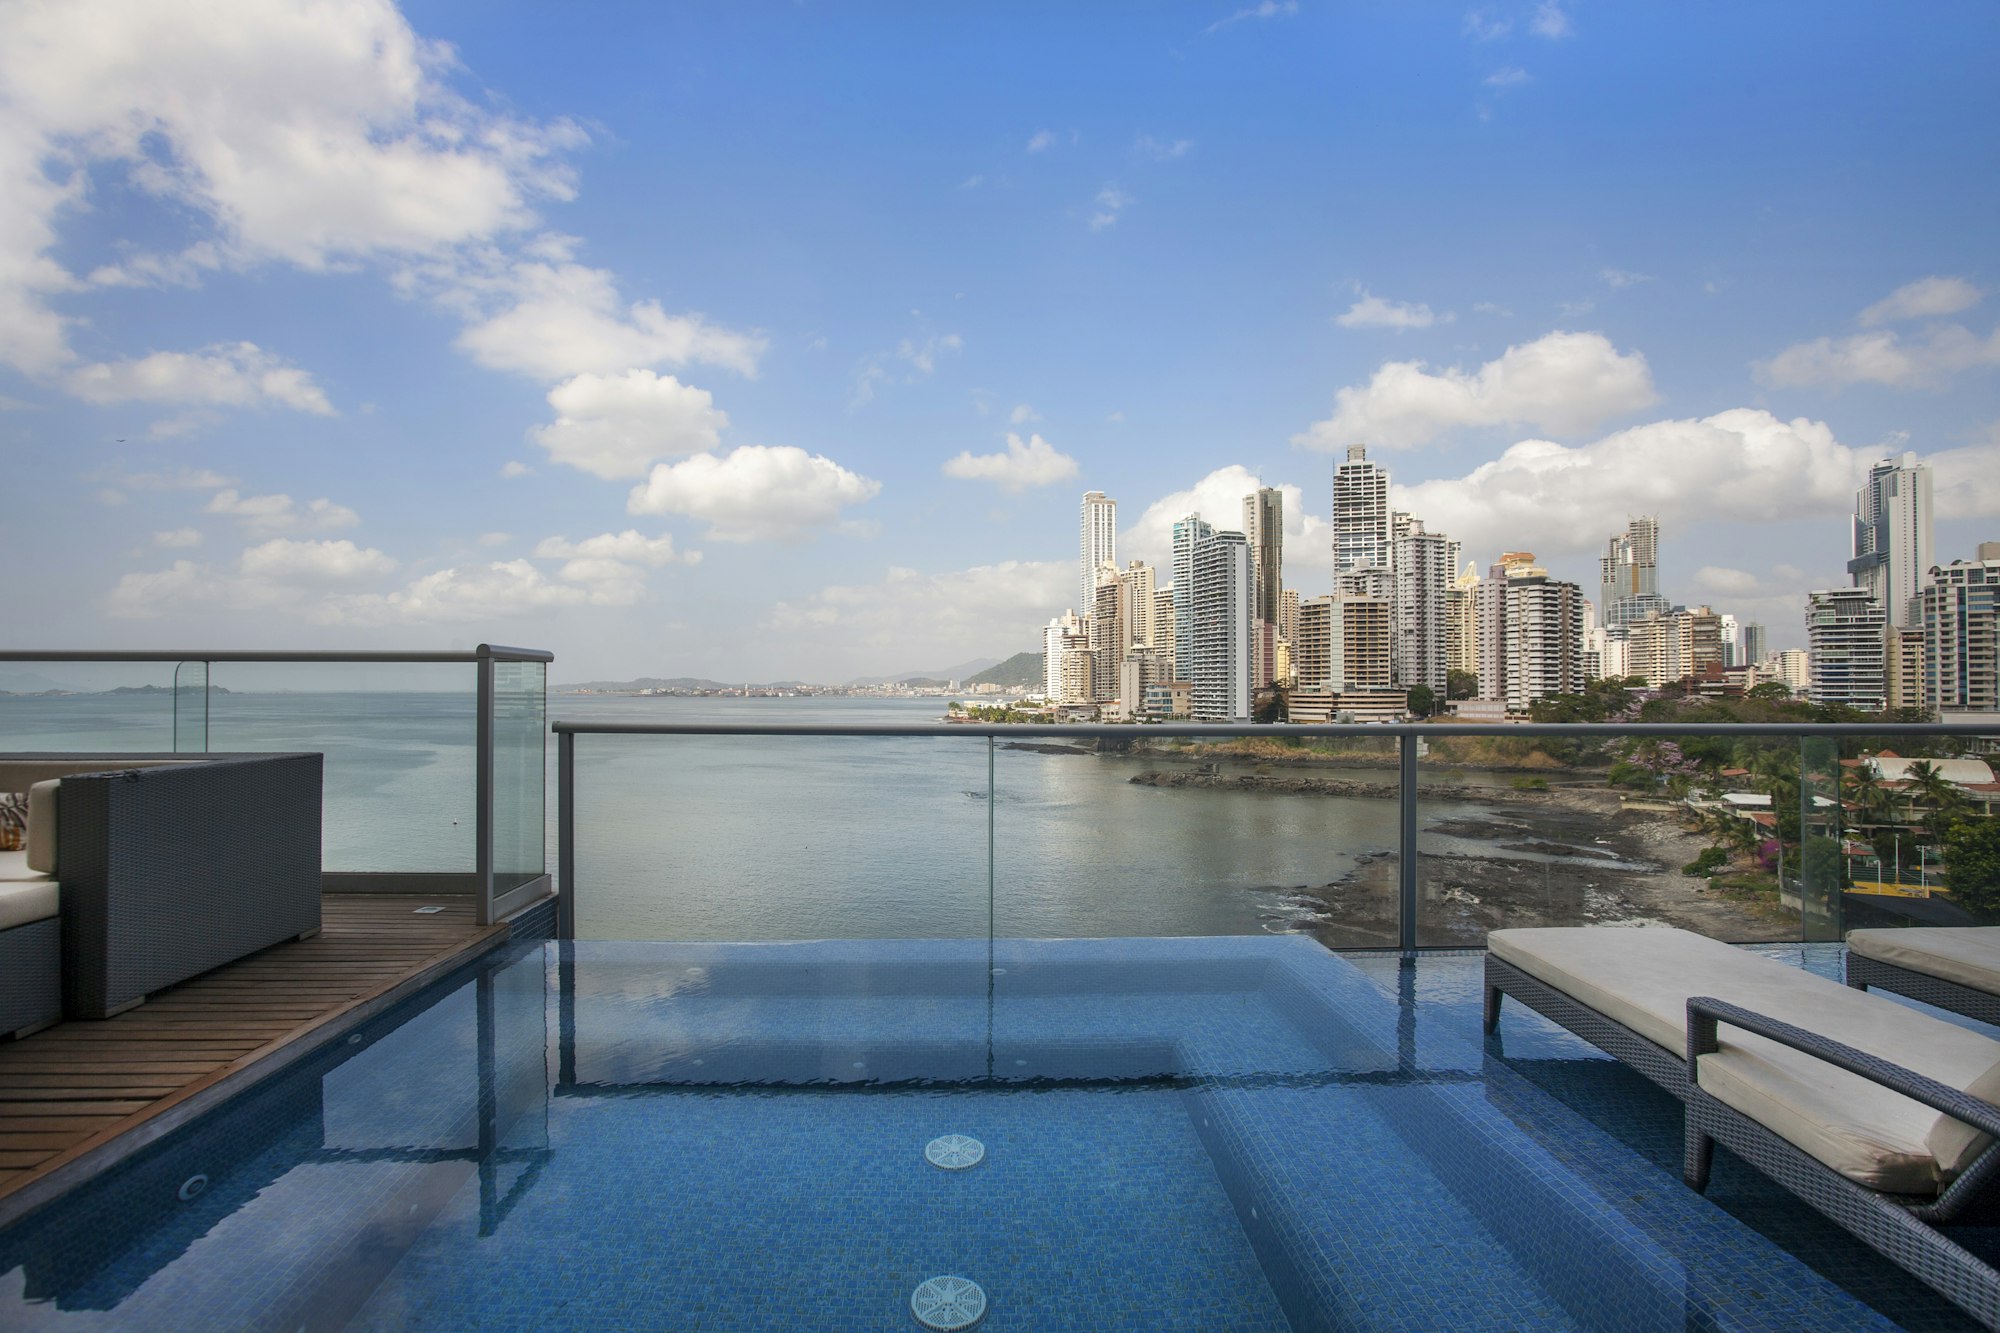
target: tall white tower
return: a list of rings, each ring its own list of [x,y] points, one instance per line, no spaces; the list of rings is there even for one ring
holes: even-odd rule
[[[1855,587],[1866,589],[1882,607],[1889,625],[1905,628],[1922,626],[1920,594],[1933,564],[1932,473],[1912,452],[1874,464],[1857,498],[1853,530],[1853,556],[1847,567]]]
[[[1391,525],[1388,499],[1389,477],[1387,470],[1367,460],[1365,445],[1349,447],[1346,460],[1336,466],[1333,478],[1333,549],[1336,575],[1364,568],[1389,569],[1391,562]]]
[[[1080,559],[1078,604],[1086,613],[1094,606],[1099,568],[1106,564],[1116,565],[1116,502],[1097,490],[1083,495],[1080,516]]]

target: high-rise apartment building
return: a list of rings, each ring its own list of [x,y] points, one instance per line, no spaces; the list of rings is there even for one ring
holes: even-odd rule
[[[1336,466],[1333,476],[1333,550],[1336,574],[1367,568],[1388,569],[1391,559],[1390,541],[1389,476],[1387,470],[1367,460],[1365,445],[1349,446],[1346,460]]]
[[[1194,569],[1196,552],[1215,530],[1196,513],[1190,513],[1174,523],[1172,534],[1175,646],[1177,679],[1192,682],[1194,666],[1194,632],[1193,609],[1195,586]]]
[[[1152,646],[1165,654],[1170,670],[1176,669],[1176,638],[1175,609],[1176,583],[1171,581],[1163,586],[1155,586],[1151,627],[1152,633]]]
[[[1073,613],[1067,613],[1052,619],[1044,629],[1044,697],[1052,703],[1087,703],[1089,696],[1088,638],[1083,621]],[[1072,653],[1081,654],[1085,663],[1082,687],[1072,696],[1068,683],[1072,674],[1065,669]]]
[[[1155,596],[1155,574],[1152,567],[1141,561],[1134,560],[1128,563],[1120,578],[1120,614],[1124,621],[1126,648],[1150,648],[1155,646],[1154,610]]]
[[[1115,566],[1105,565],[1100,571],[1093,611],[1087,622],[1089,648],[1092,655],[1092,701],[1107,704],[1117,701],[1120,682],[1120,669],[1130,638],[1124,617],[1123,578]]]
[[[1659,531],[1657,518],[1643,516],[1629,520],[1627,530],[1609,538],[1604,556],[1600,559],[1602,623],[1609,629],[1621,629],[1633,622],[1671,609],[1668,600],[1659,593],[1657,569]]]
[[[1724,613],[1720,617],[1720,636],[1722,652],[1722,665],[1729,667],[1737,667],[1748,664],[1741,655],[1740,638],[1740,623],[1736,615]]]
[[[1600,625],[1586,630],[1584,639],[1585,679],[1617,680],[1621,681],[1632,675],[1630,652],[1631,641],[1629,635],[1612,631]]]
[[[1077,605],[1087,611],[1094,603],[1099,570],[1106,563],[1116,566],[1116,502],[1097,490],[1083,495],[1080,517],[1079,593]]]
[[[1281,619],[1283,523],[1283,494],[1276,488],[1264,487],[1245,497],[1242,503],[1245,536],[1251,548],[1254,580],[1253,613],[1255,618],[1277,625]]]
[[[1278,630],[1280,637],[1288,642],[1294,641],[1298,631],[1298,617],[1300,605],[1300,596],[1296,589],[1283,589],[1280,596]]]
[[[1452,574],[1449,540],[1442,534],[1427,533],[1421,520],[1412,518],[1399,525],[1392,552],[1395,595],[1392,604],[1394,684],[1406,689],[1421,685],[1431,688],[1440,699],[1444,696],[1448,666],[1449,596]]]
[[[1882,605],[1888,624],[1900,627],[1921,627],[1922,611],[1919,596],[1933,563],[1932,483],[1930,468],[1918,462],[1915,453],[1905,453],[1898,459],[1884,459],[1873,466],[1863,487],[1857,493],[1852,542],[1853,557],[1847,565],[1854,587],[1864,589]]]
[[[1653,688],[1675,683],[1702,673],[1708,667],[1725,665],[1721,634],[1721,617],[1705,606],[1652,615],[1628,625],[1624,631],[1625,675],[1643,677]],[[1607,632],[1607,640],[1616,640],[1615,633]]]
[[[1976,560],[1956,562],[1929,570],[1930,580],[1922,594],[1924,649],[1924,707],[1943,721],[1963,720],[1963,714],[2000,714],[2000,541],[1979,544]]]
[[[1766,628],[1760,623],[1746,622],[1739,626],[1739,664],[1756,665],[1763,663],[1768,653]]]
[[[1525,712],[1537,698],[1582,691],[1583,598],[1579,585],[1550,578],[1529,552],[1504,553],[1477,589],[1481,639],[1479,698],[1504,702],[1509,712]]]
[[[1843,705],[1865,711],[1878,711],[1886,705],[1884,630],[1887,626],[1883,605],[1866,587],[1855,587],[1809,592],[1806,618],[1810,672],[1809,696],[1815,703]]]
[[[1249,545],[1243,534],[1230,531],[1213,532],[1195,549],[1193,561],[1192,716],[1200,721],[1247,721],[1251,714],[1253,698],[1252,600],[1254,591]]]
[[[1454,580],[1447,593],[1446,632],[1447,672],[1457,671],[1472,675],[1477,675],[1479,660],[1478,618],[1476,612],[1476,591],[1480,581],[1475,568],[1467,562],[1460,571],[1455,567]],[[1452,542],[1451,547],[1458,548],[1458,542]]]
[[[1391,608],[1387,598],[1326,596],[1310,599],[1301,604],[1298,640],[1293,649],[1293,667],[1298,694],[1385,691],[1391,689]]]
[[[1921,711],[1925,709],[1924,649],[1926,636],[1924,628],[1899,628],[1891,624],[1884,631],[1885,683],[1886,708]]]

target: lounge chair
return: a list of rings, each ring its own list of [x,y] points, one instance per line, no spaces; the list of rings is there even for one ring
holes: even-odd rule
[[[1509,994],[1623,1060],[1687,1103],[1684,1177],[1695,1190],[1705,1189],[1714,1145],[1718,1141],[1989,1326],[2000,1328],[2000,1273],[1944,1235],[1941,1224],[1991,1220],[2000,1201],[2000,1041],[1769,959],[1678,929],[1574,928],[1497,931],[1488,938],[1486,1014],[1488,1032],[1495,1029],[1502,994]]]
[[[1848,933],[1847,984],[1857,989],[1873,988],[1890,991],[1988,1023],[2000,1025],[2000,927],[1927,927],[1858,930]]]

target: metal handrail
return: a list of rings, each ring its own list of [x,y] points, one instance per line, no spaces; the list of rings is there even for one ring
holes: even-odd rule
[[[643,723],[557,720],[550,725],[557,737],[558,935],[567,940],[575,936],[575,739],[582,735],[748,736],[787,738],[951,738],[984,740],[988,749],[989,841],[991,837],[992,764],[997,743],[1008,738],[1053,737],[1077,740],[1220,739],[1239,737],[1323,739],[1334,737],[1395,738],[1398,746],[1399,949],[1415,951],[1418,901],[1418,810],[1419,742],[1432,737],[1609,737],[1768,736],[1813,739],[1918,737],[1992,737],[1994,727],[1960,723],[1553,723],[1234,724],[1175,723],[1171,724],[937,723],[918,724],[683,722]],[[992,894],[992,859],[989,848],[989,902]],[[1801,783],[1801,806],[1811,794]]]

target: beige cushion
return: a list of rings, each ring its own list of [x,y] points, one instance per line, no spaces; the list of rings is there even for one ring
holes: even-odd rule
[[[1848,949],[1863,956],[1953,982],[1991,994],[2000,995],[2000,927],[1915,927],[1911,928],[1856,930],[1847,934]]]
[[[29,808],[25,844],[25,853],[30,868],[43,874],[56,874],[58,850],[58,795],[60,782],[57,778],[34,783],[29,790]]]
[[[0,870],[0,931],[57,916],[59,905],[59,887],[56,881],[41,877],[29,879],[7,879],[5,870]],[[18,853],[0,853],[0,857],[18,856]]]
[[[1686,1001],[1704,993],[1825,1036],[1918,1072],[1956,1089],[1970,1091],[2000,1063],[2000,1042],[1793,967],[1684,931],[1670,929],[1556,928],[1497,931],[1488,938],[1493,954],[1672,1051],[1684,1052]],[[1977,1153],[1978,1141],[1942,1137],[1943,1156],[1932,1149],[1931,1134],[1950,1119],[1902,1096],[1796,1051],[1723,1025],[1719,1052],[1702,1058],[1700,1077],[1703,1088],[1860,1184],[1897,1193],[1933,1194]]]
[[[8,883],[24,881],[39,881],[49,877],[29,867],[26,853],[23,849],[12,851],[0,851],[0,883]]]

